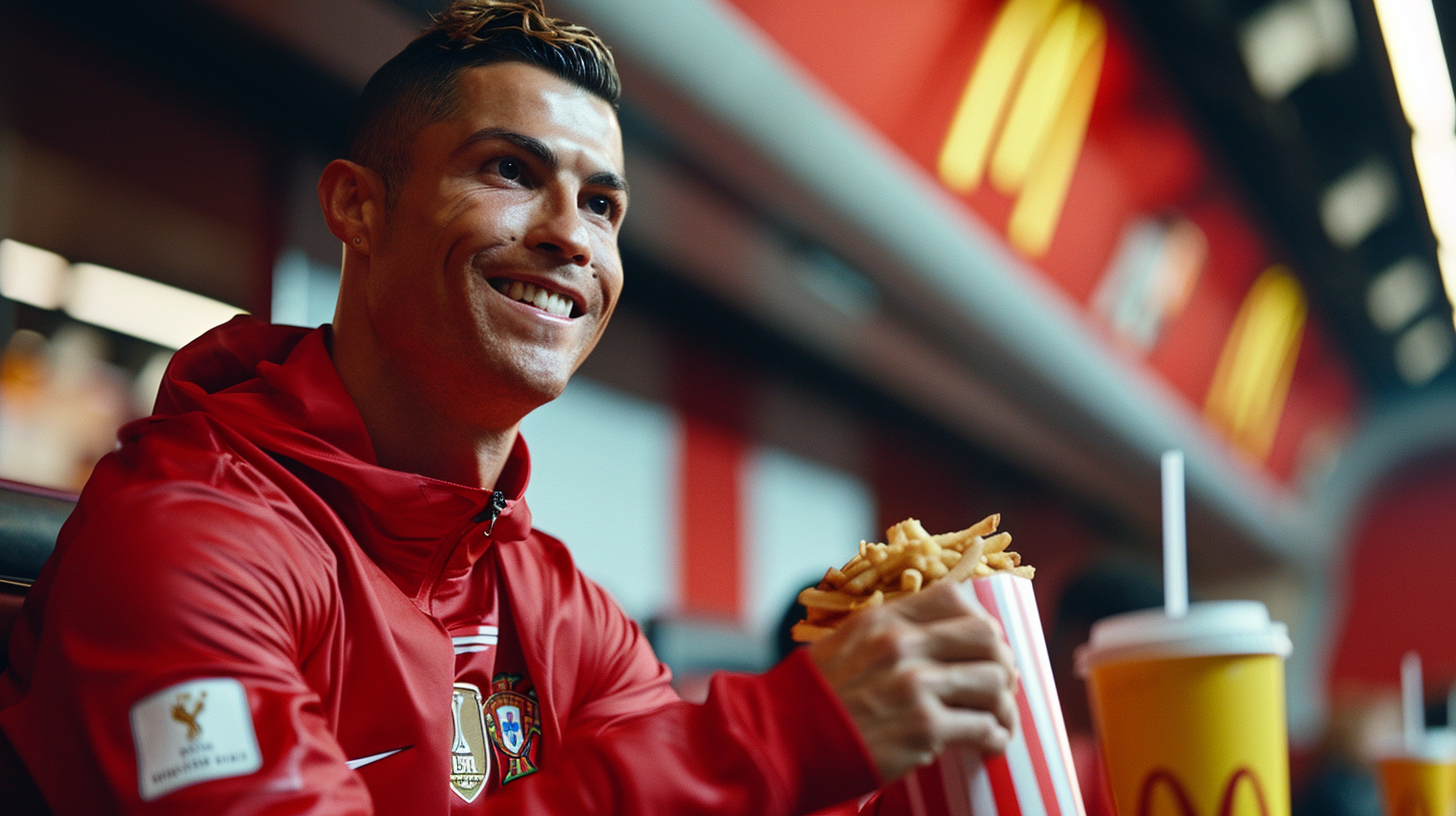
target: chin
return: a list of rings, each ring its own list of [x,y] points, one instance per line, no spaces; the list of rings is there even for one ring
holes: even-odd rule
[[[508,393],[516,395],[515,401],[524,406],[527,412],[554,400],[562,394],[569,382],[571,374],[570,370],[553,369],[529,369],[517,371],[503,383],[499,382],[491,391],[495,399],[501,399]]]

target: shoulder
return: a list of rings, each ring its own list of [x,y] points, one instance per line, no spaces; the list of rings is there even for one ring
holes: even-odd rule
[[[75,593],[114,596],[113,603],[146,604],[149,598],[200,597],[201,593],[266,596],[272,599],[311,597],[321,601],[333,582],[335,556],[284,493],[256,468],[225,450],[189,451],[189,461],[162,470],[104,464],[83,493],[75,511],[62,530],[53,560],[56,595]]]
[[[139,482],[83,503],[63,531],[55,557],[41,578],[44,627],[51,631],[69,631],[73,642],[121,644],[128,652],[150,655],[234,652],[259,661],[271,653],[294,654],[331,618],[339,597],[332,564],[314,555],[320,549],[301,543],[299,531],[260,502],[209,484],[184,480]]]
[[[146,419],[123,430],[123,444],[100,462],[81,495],[76,511],[61,533],[60,548],[87,547],[104,540],[109,550],[140,548],[149,562],[196,555],[199,549],[243,550],[250,560],[284,559],[295,563],[313,558],[332,559],[298,505],[303,486],[269,455],[234,437],[199,412],[172,417]]]

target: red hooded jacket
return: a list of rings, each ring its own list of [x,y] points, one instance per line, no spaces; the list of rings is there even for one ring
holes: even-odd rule
[[[176,353],[153,416],[122,428],[120,448],[101,461],[33,590],[10,642],[10,666],[0,678],[0,729],[56,814],[574,814],[785,814],[806,812],[867,792],[877,779],[857,732],[806,655],[796,655],[763,676],[720,675],[704,705],[679,702],[639,629],[604,591],[580,574],[561,543],[532,529],[523,495],[530,465],[519,440],[496,493],[378,467],[362,420],[329,359],[327,328],[307,332],[239,317]]]

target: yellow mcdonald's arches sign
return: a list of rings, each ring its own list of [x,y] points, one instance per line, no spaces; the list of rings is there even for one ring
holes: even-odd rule
[[[1106,41],[1105,19],[1097,8],[1080,0],[1010,0],[1000,10],[968,80],[941,149],[937,169],[941,182],[953,191],[964,194],[976,190],[988,173],[995,190],[1016,200],[1006,229],[1009,243],[1030,258],[1044,255],[1055,231],[1084,141],[1101,70]]]
[[[1279,424],[1300,349],[1307,312],[1307,299],[1293,274],[1283,265],[1274,265],[1261,274],[1245,296],[1223,348],[1206,400],[1205,415],[1214,426],[1223,430],[1234,446],[1261,462],[1268,456]]]

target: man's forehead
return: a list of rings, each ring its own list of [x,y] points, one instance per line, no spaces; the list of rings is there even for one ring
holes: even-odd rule
[[[611,105],[589,91],[537,66],[516,62],[502,62],[466,69],[457,80],[458,110],[450,122],[459,139],[470,140],[478,133],[494,129],[520,132],[548,143],[559,142],[561,146],[585,150],[620,172],[622,165],[622,144],[619,123]]]

